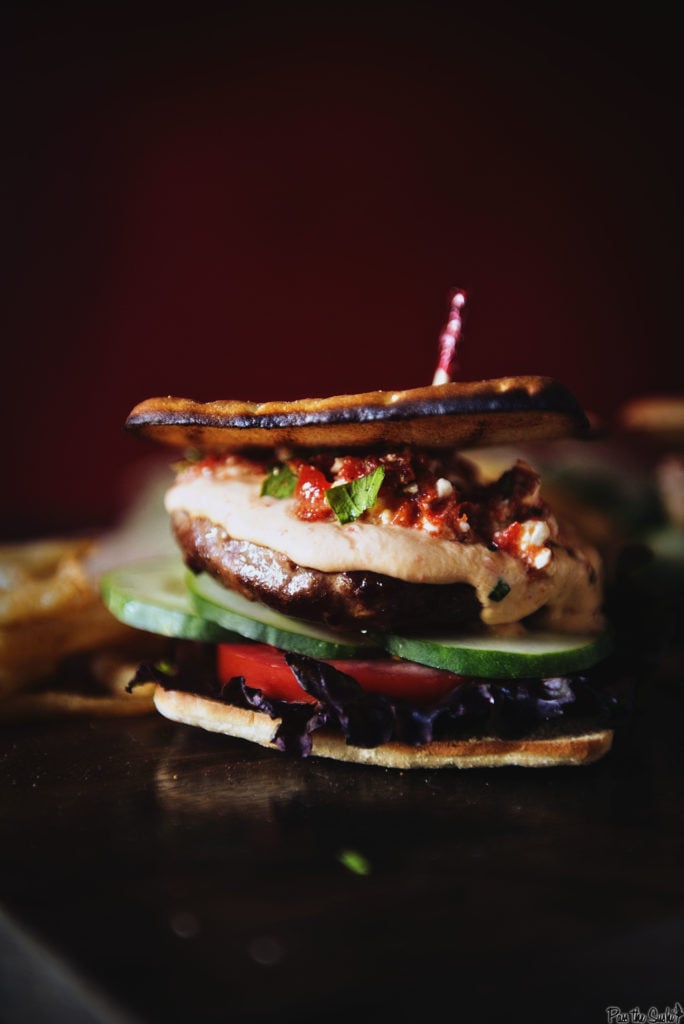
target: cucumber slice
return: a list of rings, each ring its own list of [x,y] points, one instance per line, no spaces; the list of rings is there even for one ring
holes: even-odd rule
[[[116,618],[133,627],[165,636],[214,643],[236,641],[247,638],[321,659],[367,658],[382,654],[376,638],[360,634],[341,634],[277,612],[260,603],[230,591],[206,574],[196,576],[186,570],[179,558],[148,559],[108,571],[101,580],[102,601]],[[413,662],[481,678],[543,678],[590,668],[608,654],[612,646],[607,635],[591,636],[539,632],[519,637],[505,637],[484,633],[462,636],[404,637],[393,634],[382,638],[382,647],[391,654]]]
[[[103,575],[100,586],[103,603],[117,619],[136,628],[165,636],[214,643],[239,639],[236,634],[221,627],[213,621],[204,619],[196,613],[191,605],[185,581],[186,569],[179,558],[167,558],[145,560],[113,569]]]
[[[187,584],[190,591],[192,604],[200,615],[248,638],[286,650],[306,654],[317,659],[341,659],[359,657],[371,657],[379,653],[377,646],[373,639],[362,634],[351,634],[339,633],[278,612],[257,601],[253,601],[224,587],[209,575],[188,573]]]
[[[610,652],[611,644],[607,635],[594,636],[545,632],[513,637],[506,637],[483,633],[465,636],[407,637],[392,635],[385,638],[386,649],[391,653],[404,659],[461,674],[483,678],[547,678],[586,669],[600,661]]]

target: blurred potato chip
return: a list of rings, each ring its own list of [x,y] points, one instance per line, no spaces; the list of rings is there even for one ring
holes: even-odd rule
[[[137,686],[129,693],[126,689],[138,666],[138,662],[130,658],[125,651],[109,651],[84,653],[55,674],[28,687],[14,692],[0,701],[0,720],[13,720],[41,719],[79,715],[94,717],[130,717],[150,713],[154,710],[153,701],[154,683]]]
[[[658,395],[645,395],[635,398],[624,404],[617,414],[617,427],[630,435],[647,441],[652,445],[667,449],[684,447],[684,395],[674,394],[660,394]]]
[[[84,572],[82,563],[89,550],[89,545],[84,542],[39,541],[41,542],[0,546],[0,625],[4,627],[49,618],[63,610],[71,610],[88,605],[92,599],[92,588]]]
[[[53,539],[0,546],[0,718],[70,714],[139,714],[152,709],[151,693],[140,687],[128,694],[125,687],[139,660],[157,655],[160,640],[119,623],[102,604],[95,579],[88,572],[88,562],[96,548],[93,540],[80,538],[67,540]]]

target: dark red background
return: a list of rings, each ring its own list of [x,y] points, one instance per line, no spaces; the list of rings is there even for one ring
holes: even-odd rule
[[[662,13],[571,9],[549,16],[544,5],[461,5],[429,2],[399,5],[229,4],[178,14],[168,7],[88,11],[63,5],[17,4],[3,35],[4,94],[11,104],[3,141],[9,168],[3,251],[5,453],[9,463],[0,524],[5,537],[112,523],[123,507],[127,468],[148,455],[142,444],[122,434],[129,408],[145,397],[173,393],[198,398],[284,398],[430,383],[450,287],[467,287],[470,298],[459,369],[463,378],[533,372],[561,377],[590,409],[610,420],[621,401],[646,391],[683,389],[680,321],[682,211],[678,33]]]

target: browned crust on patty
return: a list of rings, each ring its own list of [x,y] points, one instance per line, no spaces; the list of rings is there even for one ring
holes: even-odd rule
[[[545,767],[565,765],[585,765],[597,760],[611,750],[613,730],[604,729],[573,736],[512,740],[496,738],[481,738],[453,741],[437,741],[416,747],[394,741],[374,748],[362,748],[348,745],[342,736],[330,730],[320,730],[313,734],[313,754],[330,759],[397,769],[499,767],[504,766]],[[280,722],[261,712],[240,708],[193,694],[165,689],[157,686],[154,699],[158,711],[169,720],[246,740],[273,749],[278,749],[272,741]]]
[[[330,397],[259,403],[239,401],[197,402],[190,399],[170,396],[149,399],[137,405],[128,416],[125,428],[142,437],[179,448],[194,448],[211,453],[286,445],[297,448],[328,448],[394,447],[408,444],[431,448],[467,447],[583,435],[588,429],[587,419],[572,392],[550,377],[518,376],[471,382],[462,382],[398,391],[378,391]]]
[[[469,626],[479,622],[480,605],[473,588],[466,584],[423,584],[411,583],[369,571],[326,572],[297,565],[282,553],[250,542],[232,539],[223,529],[208,520],[177,511],[171,514],[172,527],[188,565],[195,572],[205,571],[221,581],[224,585],[283,613],[338,629],[399,629],[413,631],[442,625]]]

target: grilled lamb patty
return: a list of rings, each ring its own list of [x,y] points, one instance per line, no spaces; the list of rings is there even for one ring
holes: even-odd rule
[[[195,572],[205,571],[221,581],[224,585],[283,613],[336,628],[423,631],[427,628],[471,626],[479,621],[480,604],[472,587],[467,584],[416,584],[368,571],[325,572],[297,565],[283,554],[263,546],[231,538],[221,527],[204,518],[190,516],[184,512],[174,512],[171,517],[172,527],[184,554],[186,564]]]

